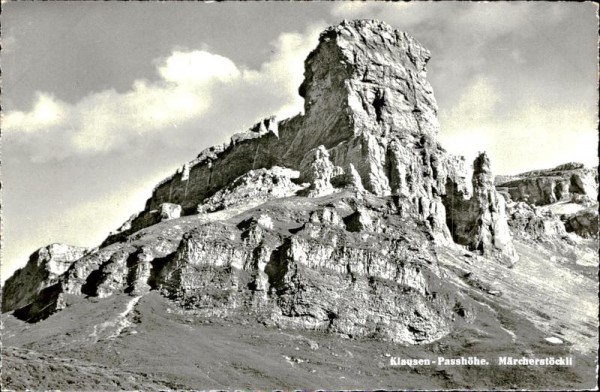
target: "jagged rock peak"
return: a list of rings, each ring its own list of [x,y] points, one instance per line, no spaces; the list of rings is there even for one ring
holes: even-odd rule
[[[476,158],[473,165],[473,196],[470,201],[471,207],[474,211],[476,216],[474,228],[472,233],[471,244],[473,248],[482,251],[485,255],[493,252],[499,254],[505,262],[512,264],[518,260],[518,256],[513,246],[512,241],[507,222],[505,200],[495,189],[494,184],[494,177],[491,170],[490,160],[486,153],[482,152]]]
[[[474,250],[486,255],[497,257],[507,264],[514,264],[519,258],[514,248],[507,221],[506,202],[494,186],[494,179],[489,158],[485,152],[478,154],[473,164],[473,174],[472,178],[473,192],[471,198],[465,198],[463,191],[456,191],[451,185],[448,190],[450,196],[445,199],[448,213],[447,223],[455,242],[467,246],[470,250]]]
[[[375,47],[385,44],[395,45],[401,47],[411,58],[418,70],[423,70],[430,57],[430,52],[408,34],[397,30],[385,22],[373,19],[357,19],[349,21],[344,19],[339,25],[331,26],[321,33],[320,38],[320,42],[326,42],[332,38],[345,41],[352,45],[357,46]]]
[[[321,111],[329,106],[327,101],[343,101],[352,117],[355,132],[366,130],[375,134],[385,134],[392,132],[419,134],[436,134],[439,127],[436,116],[437,108],[432,89],[426,79],[425,67],[430,57],[429,51],[409,35],[394,29],[388,24],[375,20],[355,20],[343,22],[336,26],[330,27],[321,34],[319,44],[305,61],[305,79],[299,89],[300,95],[305,98],[305,112],[310,115],[312,110]]]
[[[474,161],[473,166],[473,177],[474,187],[479,187],[483,186],[488,187],[493,187],[494,177],[492,173],[490,160],[487,153],[483,152],[478,155]]]

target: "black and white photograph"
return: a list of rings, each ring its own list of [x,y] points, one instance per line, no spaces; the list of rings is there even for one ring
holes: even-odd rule
[[[598,390],[599,303],[598,154],[599,5],[595,2],[504,1],[497,2],[261,1],[123,1],[2,1],[0,44],[1,350],[0,387],[2,391],[169,391],[492,390]]]

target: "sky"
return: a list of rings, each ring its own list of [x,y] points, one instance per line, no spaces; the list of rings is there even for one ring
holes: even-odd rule
[[[449,151],[471,159],[480,151],[487,151],[496,174],[513,174],[575,161],[597,166],[598,39],[597,5],[590,3],[546,2],[475,3],[469,2],[378,3],[370,2],[144,3],[130,2],[11,2],[2,4],[2,67],[1,168],[2,190],[2,282],[26,263],[28,255],[40,247],[57,242],[81,246],[96,246],[132,214],[142,209],[155,184],[207,147],[226,141],[231,135],[274,113],[283,119],[302,111],[302,100],[296,92],[303,78],[303,60],[316,45],[321,30],[344,19],[377,18],[413,36],[432,52],[427,72],[439,106],[440,142]]]

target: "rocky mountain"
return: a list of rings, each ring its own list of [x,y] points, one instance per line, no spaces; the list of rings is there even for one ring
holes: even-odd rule
[[[232,332],[241,324],[261,337],[268,331],[319,331],[323,343],[347,338],[366,348],[369,341],[430,348],[444,339],[460,339],[462,330],[507,334],[506,321],[529,315],[538,309],[537,299],[522,302],[527,293],[500,295],[525,278],[518,273],[520,262],[530,267],[537,247],[559,242],[563,264],[577,264],[573,254],[586,260],[584,277],[576,268],[556,267],[578,282],[586,309],[580,317],[588,323],[594,316],[588,305],[595,303],[589,271],[597,267],[597,256],[590,256],[592,244],[597,238],[597,173],[572,163],[549,171],[531,172],[494,182],[490,160],[484,152],[474,160],[472,179],[467,179],[467,161],[444,150],[438,141],[437,104],[425,75],[430,53],[412,37],[376,20],[345,21],[322,32],[318,45],[305,61],[305,79],[298,91],[305,100],[304,113],[288,119],[265,118],[246,132],[235,134],[228,143],[208,149],[156,186],[143,211],[131,218],[94,250],[53,244],[34,253],[25,267],[8,279],[3,289],[2,312],[10,312],[13,344],[53,352],[65,350],[70,340],[73,355],[98,360],[97,346],[128,338],[134,324],[161,331],[149,309],[156,309],[191,320],[225,321]],[[520,343],[524,348],[548,334],[548,319],[511,322],[527,333]],[[106,320],[65,327],[66,316],[93,312],[110,312],[121,302],[126,309]],[[586,330],[573,332],[570,338],[582,338],[580,350],[588,355],[597,335]],[[552,210],[557,202],[587,203],[589,208],[562,214]],[[467,386],[463,373],[447,376],[455,382],[431,386]],[[568,290],[550,308],[551,318],[571,296]],[[36,326],[53,325],[55,343],[42,343],[50,335]],[[191,387],[180,372],[164,376]],[[205,386],[222,387],[224,381],[207,378]],[[573,376],[584,385],[588,378],[579,374]],[[291,365],[303,363],[285,355]],[[318,351],[318,342],[306,347]],[[166,315],[165,325],[175,321]],[[562,320],[565,329],[572,321]],[[456,351],[465,347],[455,343]]]

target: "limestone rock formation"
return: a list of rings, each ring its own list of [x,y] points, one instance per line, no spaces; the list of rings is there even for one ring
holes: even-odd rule
[[[509,225],[518,236],[527,233],[533,239],[564,239],[566,232],[573,233],[586,238],[598,236],[598,168],[588,168],[579,163],[567,163],[548,170],[536,170],[513,176],[497,176],[496,181],[496,187],[509,203]]]
[[[514,263],[519,259],[512,244],[512,239],[508,226],[506,214],[506,206],[504,198],[497,192],[493,184],[493,176],[491,172],[489,159],[485,153],[481,153],[475,160],[472,182],[473,196],[467,200],[462,192],[457,192],[451,183],[448,192],[453,196],[447,199],[449,208],[448,223],[454,238],[461,244],[487,255],[493,255],[495,251],[500,254],[501,258],[508,263]]]
[[[563,200],[568,200],[574,195],[584,195],[588,197],[592,200],[596,200],[598,196],[598,172],[597,168],[586,168],[583,164],[577,163],[570,163],[561,165],[549,170],[540,170],[532,171],[513,176],[499,176],[496,181],[496,185],[499,191],[506,192],[513,201],[524,201],[534,205],[545,205],[554,203]]]
[[[168,220],[178,218],[181,216],[181,206],[177,204],[168,203],[164,203],[159,206],[160,221]]]
[[[144,209],[111,235],[98,250],[79,258],[20,315],[25,319],[37,319],[64,307],[69,294],[104,298],[123,291],[138,296],[155,289],[190,311],[219,315],[235,312],[249,314],[268,325],[321,329],[353,337],[369,336],[410,344],[431,342],[450,332],[456,320],[469,322],[474,317],[467,299],[454,289],[446,288],[433,246],[456,247],[455,243],[510,264],[517,260],[506,220],[504,200],[494,188],[489,159],[483,154],[475,162],[472,194],[468,191],[465,159],[448,154],[438,142],[437,105],[425,72],[430,53],[413,38],[377,20],[345,21],[322,32],[318,45],[305,61],[305,79],[298,92],[305,98],[304,114],[280,121],[270,116],[247,131],[235,134],[228,143],[207,149],[156,186]]]
[[[333,165],[330,159],[329,153],[322,144],[308,153],[300,164],[300,170],[302,175],[300,180],[310,183],[310,186],[307,190],[307,197],[316,197],[325,195],[333,192],[334,188],[332,182],[337,177],[341,176],[345,173],[342,168]]]
[[[213,195],[205,199],[197,206],[197,213],[204,213],[217,211],[241,205],[250,201],[254,203],[267,201],[268,199],[287,197],[295,194],[303,188],[303,187],[293,182],[299,178],[299,172],[286,168],[275,166],[269,169],[263,169],[251,170],[247,173],[237,178],[229,185],[220,190]]]
[[[16,271],[13,276],[6,280],[2,294],[2,312],[14,310],[25,306],[31,303],[42,290],[57,283],[60,276],[64,274],[74,262],[82,257],[88,250],[87,248],[77,247],[55,243],[39,249],[31,255],[26,266]]]
[[[555,240],[563,238],[566,234],[565,226],[558,216],[553,215],[550,211],[545,211],[538,207],[530,205],[524,202],[508,202],[507,206],[508,224],[514,234],[524,236],[524,235],[536,240],[551,239]]]
[[[437,108],[431,87],[426,79],[426,65],[430,53],[411,37],[377,21],[358,20],[342,23],[323,32],[319,44],[306,60],[305,79],[300,88],[300,93],[305,99],[305,114],[279,122],[272,117],[258,123],[248,131],[233,136],[229,144],[208,149],[172,176],[157,186],[144,211],[131,222],[130,229],[123,233],[128,234],[155,223],[154,212],[164,202],[182,204],[183,215],[196,213],[197,206],[250,170],[268,169],[277,165],[301,171],[300,179],[311,183],[306,193],[310,196],[322,196],[338,188],[351,185],[379,196],[396,195],[402,198],[405,210],[417,213],[430,227],[435,238],[442,243],[452,243],[452,237],[446,226],[446,191],[448,184],[466,196],[466,165],[463,159],[447,154],[435,139],[438,131]],[[107,240],[107,244],[124,235]]]
[[[453,309],[460,297],[451,293],[440,294],[444,291],[424,225],[419,228],[413,222],[401,220],[393,205],[370,205],[378,201],[349,198],[337,207],[320,206],[309,214],[281,214],[263,215],[238,222],[215,222],[201,226],[185,235],[175,255],[159,272],[156,282],[157,286],[188,309],[198,309],[202,314],[217,315],[233,311],[251,311],[260,314],[266,324],[292,327],[317,328],[356,337],[372,336],[405,343],[420,343],[432,341],[448,333],[456,315]],[[372,223],[383,219],[385,232],[377,233]],[[355,216],[364,216],[367,212],[373,216],[366,221]],[[357,205],[353,212],[350,205]]]

